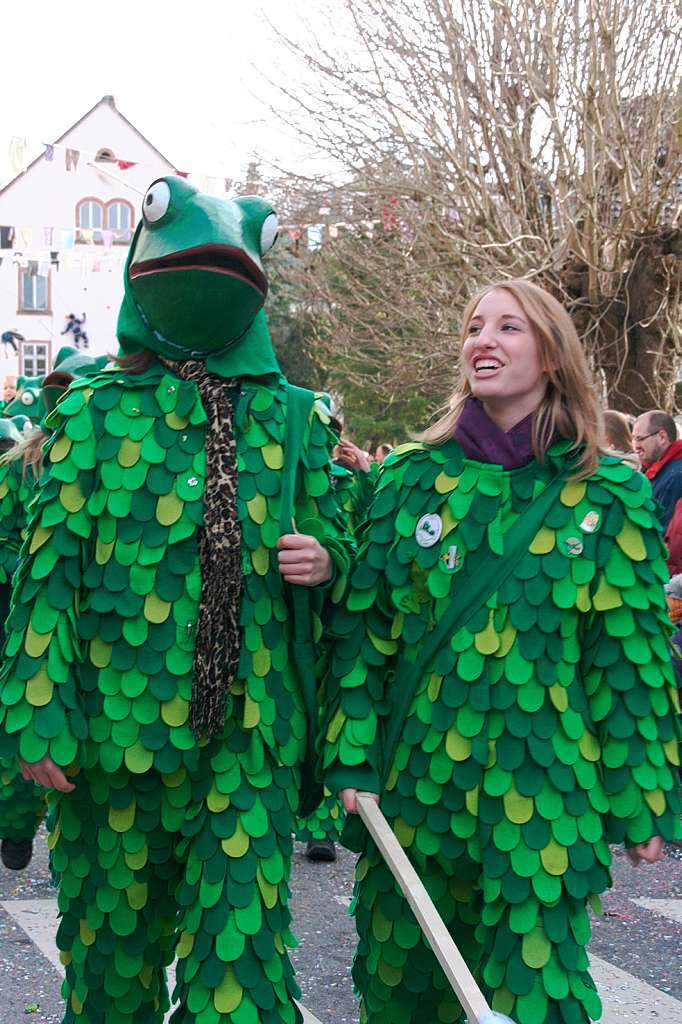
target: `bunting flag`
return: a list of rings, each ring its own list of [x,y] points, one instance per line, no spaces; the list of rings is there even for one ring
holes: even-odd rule
[[[70,173],[76,173],[81,157],[91,161],[96,160],[99,152],[89,151],[58,143],[38,143],[23,137],[13,136],[10,141],[8,151],[10,168],[15,176],[25,172],[30,162],[28,154],[43,148],[42,153],[38,153],[47,163],[55,163],[55,150],[62,152],[64,159],[63,168]],[[201,179],[201,190],[219,194],[233,191],[235,181],[233,177],[194,171],[174,171],[183,178]],[[108,163],[122,171],[126,171],[134,167],[156,167],[157,165],[138,160],[133,160],[127,157],[123,158],[114,157],[109,161],[99,161],[104,165]]]

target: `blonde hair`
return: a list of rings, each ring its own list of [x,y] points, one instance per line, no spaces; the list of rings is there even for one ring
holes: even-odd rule
[[[546,290],[525,279],[515,279],[489,285],[471,299],[463,314],[461,337],[462,345],[466,339],[470,322],[481,300],[494,291],[505,291],[518,302],[533,330],[538,347],[542,368],[547,377],[547,386],[544,396],[534,414],[532,434],[533,452],[541,461],[556,435],[571,440],[579,451],[576,477],[587,477],[596,470],[603,441],[603,421],[593,382],[584,352],[571,318],[561,304]],[[416,438],[428,444],[439,445],[451,439],[466,400],[473,394],[469,383],[465,378],[463,384],[450,398],[447,412]]]
[[[40,474],[43,452],[43,446],[48,436],[41,427],[37,427],[0,456],[0,467],[21,459],[22,463],[22,477],[26,475],[26,470],[30,467],[37,478]]]
[[[610,448],[620,452],[628,453],[632,453],[632,432],[627,417],[622,413],[616,410],[605,410],[604,415],[605,435],[606,443]]]

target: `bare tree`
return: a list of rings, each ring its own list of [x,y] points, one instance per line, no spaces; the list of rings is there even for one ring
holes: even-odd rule
[[[550,287],[569,307],[611,405],[626,410],[673,406],[675,382],[682,355],[682,94],[680,90],[682,18],[679,0],[346,0],[337,9],[332,42],[328,32],[304,44],[281,37],[300,66],[295,86],[282,87],[282,115],[334,169],[333,180],[312,182],[326,197],[330,220],[345,220],[352,228],[332,239],[305,269],[306,283],[327,311],[323,339],[329,366],[347,366],[354,381],[372,388],[379,401],[390,402],[412,387],[434,405],[453,385],[456,326],[465,300],[482,284],[503,277],[529,276]]]

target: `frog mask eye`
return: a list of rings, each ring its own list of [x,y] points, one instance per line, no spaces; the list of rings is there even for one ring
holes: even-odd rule
[[[144,197],[142,205],[142,211],[145,221],[149,223],[154,223],[160,220],[165,214],[169,208],[171,197],[171,193],[168,183],[162,179],[154,183],[147,191]]]
[[[261,227],[260,240],[260,252],[261,256],[265,255],[274,245],[278,234],[278,219],[276,213],[270,213],[265,219]]]
[[[20,399],[21,403],[25,406],[29,406],[33,405],[34,401],[33,395],[29,392],[23,392]]]

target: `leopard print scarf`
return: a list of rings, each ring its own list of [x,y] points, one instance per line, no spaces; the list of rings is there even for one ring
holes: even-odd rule
[[[229,389],[239,386],[237,379],[220,377],[207,371],[203,362],[193,360],[180,362],[161,359],[162,364],[184,380],[192,381],[197,385],[207,418],[206,435],[206,481],[204,495],[204,525],[199,531],[199,550],[202,586],[190,708],[190,726],[195,736],[215,736],[223,730],[228,696],[237,674],[240,649],[239,615],[242,580],[241,551],[241,532],[237,508],[237,473],[236,446],[233,430],[233,407]]]

